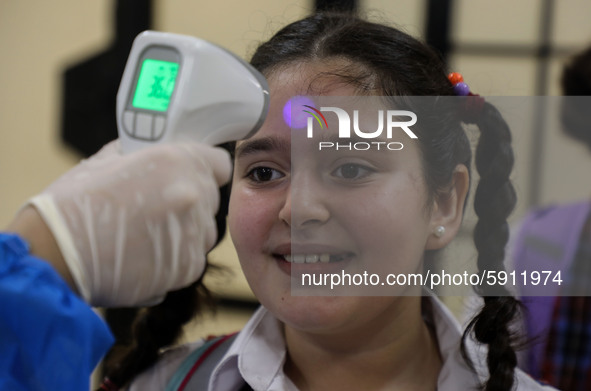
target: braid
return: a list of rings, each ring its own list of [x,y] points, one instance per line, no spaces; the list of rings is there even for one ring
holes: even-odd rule
[[[172,345],[180,337],[183,327],[187,323],[205,308],[214,306],[212,296],[203,283],[203,277],[211,265],[207,262],[205,271],[199,280],[182,289],[168,293],[163,301],[158,305],[140,310],[133,323],[132,328],[133,340],[128,344],[116,344],[108,354],[104,364],[105,372],[105,378],[120,388],[127,386],[136,376],[158,361],[162,348]],[[220,242],[225,232],[230,186],[226,185],[220,189],[220,205],[216,218],[218,235],[216,244]],[[225,149],[230,147],[224,144]]]
[[[507,218],[513,209],[516,202],[515,191],[509,179],[514,160],[511,145],[511,136],[508,126],[498,111],[491,105],[486,103],[481,117],[478,123],[481,133],[476,152],[476,167],[481,177],[475,195],[475,210],[479,219],[474,231],[474,240],[478,253],[478,268],[482,274],[487,270],[498,272],[504,270],[504,247],[509,237]],[[506,391],[512,389],[514,382],[514,371],[517,364],[517,357],[512,345],[515,341],[515,336],[509,327],[519,312],[520,304],[502,285],[490,286],[485,285],[478,293],[484,296],[484,306],[480,312],[469,324],[464,333],[462,349],[463,356],[470,362],[465,350],[464,341],[472,330],[477,341],[488,345],[487,363],[489,371],[489,378],[483,388],[487,391]]]
[[[127,346],[116,345],[110,352],[105,364],[105,375],[112,382],[120,387],[126,386],[137,375],[155,363],[159,356],[160,349],[174,343],[180,335],[183,327],[189,321],[200,311],[203,306],[202,296],[206,298],[210,297],[200,279],[187,287],[167,294],[163,302],[153,307],[141,310],[133,324],[133,341]]]

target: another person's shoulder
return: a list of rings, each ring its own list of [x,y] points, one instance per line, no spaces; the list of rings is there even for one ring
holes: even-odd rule
[[[583,212],[588,212],[591,207],[591,200],[586,199],[565,204],[553,204],[535,207],[531,209],[525,219],[530,219],[536,221],[554,220],[559,216],[566,216],[570,217],[577,216],[582,214],[587,215]]]

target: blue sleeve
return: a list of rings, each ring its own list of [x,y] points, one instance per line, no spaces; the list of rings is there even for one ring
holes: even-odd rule
[[[85,302],[75,295],[54,269],[46,262],[29,254],[27,243],[16,235],[0,233],[0,390],[22,391],[41,390],[89,390],[90,373],[113,343],[113,337],[107,325]]]

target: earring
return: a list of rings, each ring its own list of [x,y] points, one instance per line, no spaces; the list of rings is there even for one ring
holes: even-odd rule
[[[438,238],[440,238],[444,235],[445,231],[445,227],[441,225],[440,225],[436,227],[434,231],[434,235]]]

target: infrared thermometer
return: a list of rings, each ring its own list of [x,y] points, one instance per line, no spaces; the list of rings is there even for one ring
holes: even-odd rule
[[[269,95],[267,82],[263,76],[249,64],[225,49],[199,38],[178,34],[150,31],[145,31],[136,37],[127,61],[117,96],[116,114],[120,141],[124,152],[130,152],[156,143],[189,141],[215,145],[247,138],[253,135],[262,125],[269,108]]]

